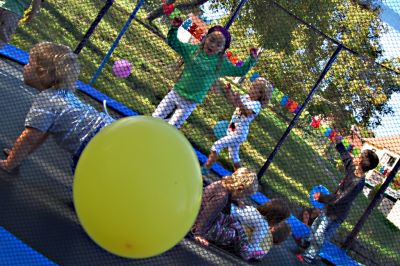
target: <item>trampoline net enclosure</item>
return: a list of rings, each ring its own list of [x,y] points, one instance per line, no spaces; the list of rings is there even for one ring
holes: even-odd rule
[[[204,165],[210,153],[218,153],[217,161],[204,179],[207,183],[219,181],[240,166],[259,174],[258,196],[244,197],[245,205],[258,207],[270,199],[282,200],[292,216],[282,222],[290,225],[291,233],[280,245],[273,245],[258,262],[242,259],[243,252],[237,251],[235,240],[226,245],[210,238],[211,246],[201,246],[190,233],[177,246],[157,257],[138,260],[120,258],[104,251],[88,238],[79,223],[72,205],[73,157],[82,143],[62,145],[57,137],[50,137],[22,162],[20,167],[11,173],[1,172],[1,226],[31,248],[58,265],[205,264],[230,264],[301,265],[295,255],[304,252],[300,239],[323,210],[316,210],[310,201],[310,192],[315,186],[323,185],[333,194],[346,174],[334,141],[336,135],[343,136],[343,144],[353,157],[358,157],[364,149],[374,150],[379,158],[378,166],[366,174],[365,185],[353,203],[348,216],[328,242],[337,248],[320,254],[317,264],[337,264],[343,256],[349,263],[369,265],[400,265],[400,177],[397,173],[400,156],[399,105],[400,67],[400,1],[249,1],[238,11],[239,1],[178,1],[174,3],[183,21],[178,31],[168,34],[173,19],[164,14],[166,7],[161,1],[145,1],[139,8],[138,3],[124,0],[106,1],[87,0],[55,1],[43,1],[40,12],[29,24],[20,23],[9,43],[1,49],[0,74],[1,148],[12,148],[27,123],[26,118],[39,91],[24,83],[23,70],[30,49],[40,42],[49,41],[75,49],[80,67],[80,84],[73,94],[93,109],[89,112],[103,112],[103,99],[107,98],[109,113],[115,119],[134,114],[150,116],[156,113],[170,123],[175,123],[198,152],[200,165],[206,170]],[[230,23],[231,45],[220,57],[207,55],[207,49],[192,48],[205,41],[204,34],[215,25],[226,25]],[[249,95],[259,81],[263,90],[274,89],[267,104],[262,104],[261,98]],[[82,142],[86,133],[95,134],[98,124],[82,120],[82,132],[76,131]],[[115,73],[119,62],[130,65],[127,77]],[[96,17],[99,22],[85,42],[81,42]],[[258,60],[249,59],[251,46],[257,48]],[[0,264],[11,264],[8,253],[0,258]],[[262,220],[271,228],[277,225],[264,215]],[[252,227],[231,213],[243,228]],[[168,95],[169,99],[161,111],[159,104]],[[55,129],[58,125],[50,124],[43,132]],[[46,264],[44,258],[29,263]],[[205,98],[195,93],[204,89]],[[250,232],[247,241],[254,241]],[[369,215],[361,219],[367,209]],[[188,119],[181,118],[186,111]],[[259,216],[245,218],[257,220]],[[223,224],[227,229],[235,226]],[[97,17],[101,9],[103,17]],[[237,227],[234,234],[239,235]]]

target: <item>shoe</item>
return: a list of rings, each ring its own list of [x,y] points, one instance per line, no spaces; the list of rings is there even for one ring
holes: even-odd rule
[[[298,242],[298,244],[301,248],[306,249],[310,246],[310,242],[307,240],[303,238]]]
[[[305,257],[301,254],[297,254],[296,256],[297,260],[301,262],[307,264],[309,264],[313,265],[314,263],[315,262],[311,259],[307,257]]]
[[[210,171],[211,170],[203,166],[201,168],[201,173],[203,176],[207,176],[209,173]]]
[[[251,251],[247,245],[243,245],[240,250],[240,255],[244,260],[248,261],[253,259],[256,260],[261,260],[266,254],[266,252],[262,250],[255,250]]]
[[[11,152],[11,149],[7,148],[4,148],[3,151],[3,153],[7,158]]]

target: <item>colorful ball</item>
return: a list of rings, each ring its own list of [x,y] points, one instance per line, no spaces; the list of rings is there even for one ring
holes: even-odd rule
[[[179,243],[191,229],[200,208],[202,192],[202,179],[198,159],[190,143],[180,131],[160,119],[143,116],[136,116],[121,119],[102,129],[87,145],[80,158],[76,169],[73,187],[73,193],[74,203],[79,220],[83,228],[93,241],[106,250],[120,256],[130,258],[144,258],[154,256],[162,253]]]
[[[130,62],[128,60],[122,59],[117,61],[116,61],[113,66],[112,69],[114,75],[119,78],[125,78],[129,76],[132,70],[132,66]]]

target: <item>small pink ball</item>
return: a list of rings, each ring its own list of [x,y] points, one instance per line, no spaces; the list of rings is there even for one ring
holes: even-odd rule
[[[131,72],[132,68],[132,67],[131,63],[128,60],[122,59],[115,62],[112,68],[113,74],[117,77],[121,78],[125,78],[129,76]]]

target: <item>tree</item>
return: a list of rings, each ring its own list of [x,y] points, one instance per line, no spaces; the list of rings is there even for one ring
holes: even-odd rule
[[[302,102],[321,73],[324,66],[336,47],[333,39],[337,40],[353,51],[342,52],[321,85],[321,88],[307,110],[312,114],[320,114],[324,116],[333,118],[335,126],[341,128],[350,128],[351,124],[357,123],[365,128],[379,125],[381,115],[391,113],[387,103],[392,93],[400,90],[400,70],[398,61],[381,60],[382,50],[378,39],[385,30],[379,18],[379,9],[374,10],[361,7],[356,1],[347,1],[331,0],[315,2],[310,0],[294,1],[286,0],[278,1],[252,0],[247,3],[231,30],[240,27],[253,31],[258,43],[267,49],[255,69],[259,72],[269,77],[279,89],[297,101]],[[227,9],[231,9],[237,1],[227,0],[222,0],[217,3],[222,3]],[[383,63],[387,68],[380,66],[375,62]]]
[[[365,128],[380,125],[380,116],[392,112],[387,103],[392,93],[400,90],[400,74],[399,60],[383,60],[379,38],[385,30],[379,18],[379,9],[364,8],[356,1],[344,0],[326,0],[322,1],[306,0],[293,1],[289,0],[274,1],[268,0],[253,0],[247,2],[240,15],[230,29],[234,37],[233,49],[241,56],[246,56],[249,40],[257,45],[266,48],[254,70],[271,79],[277,88],[299,103],[303,101],[323,70],[325,64],[337,46],[335,39],[347,47],[352,51],[342,51],[336,62],[332,67],[313,100],[308,108],[309,114],[320,115],[333,118],[335,127],[348,128],[355,122]],[[232,10],[238,5],[239,0],[209,0],[212,8],[218,9],[222,6],[227,10]],[[205,0],[196,0],[179,3],[175,6],[181,9],[191,7],[208,2]],[[149,14],[149,19],[160,14],[160,7]],[[376,62],[384,64],[387,68],[379,66]]]

